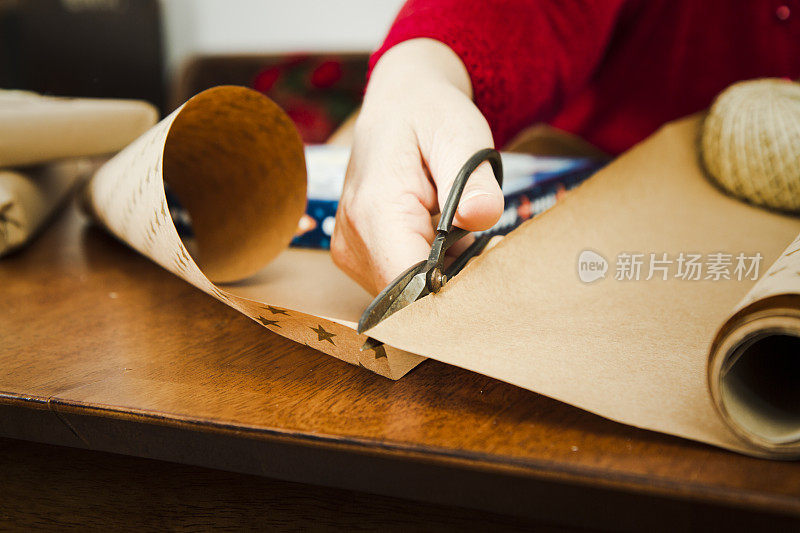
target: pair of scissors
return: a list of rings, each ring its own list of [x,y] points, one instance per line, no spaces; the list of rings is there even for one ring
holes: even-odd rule
[[[447,281],[460,272],[471,258],[479,254],[489,241],[491,235],[482,235],[445,269],[444,262],[445,252],[455,243],[470,232],[452,225],[462,193],[469,177],[483,162],[488,161],[500,186],[502,186],[503,176],[502,162],[499,152],[493,149],[483,149],[471,156],[458,173],[443,207],[428,259],[421,261],[407,269],[378,294],[366,309],[359,320],[357,330],[359,334],[373,327],[392,314],[425,296],[439,291]],[[372,344],[381,344],[370,340],[363,348],[370,348]]]

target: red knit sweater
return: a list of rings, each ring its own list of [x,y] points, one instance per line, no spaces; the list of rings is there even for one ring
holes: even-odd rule
[[[465,63],[472,81],[475,103],[490,123],[497,146],[502,146],[525,126],[542,121],[578,135],[609,153],[620,153],[648,135],[665,122],[706,108],[717,93],[734,81],[761,76],[800,78],[800,0],[493,0],[410,0],[402,8],[382,47],[372,56],[371,65],[390,47],[410,38],[429,37],[449,45]]]

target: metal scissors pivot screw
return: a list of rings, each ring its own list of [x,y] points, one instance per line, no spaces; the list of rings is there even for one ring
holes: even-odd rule
[[[399,276],[378,295],[365,310],[359,321],[357,331],[361,333],[371,328],[393,313],[430,293],[436,293],[465,266],[468,260],[482,251],[488,241],[489,236],[481,236],[445,270],[444,263],[445,252],[456,242],[470,232],[452,225],[453,220],[463,191],[470,175],[486,160],[490,163],[498,183],[502,186],[503,174],[500,153],[493,149],[483,149],[469,158],[457,175],[444,205],[428,259],[413,265]]]

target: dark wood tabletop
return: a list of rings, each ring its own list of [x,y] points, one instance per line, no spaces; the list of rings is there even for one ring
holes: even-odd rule
[[[490,378],[429,360],[396,383],[275,335],[157,266],[89,223],[77,209],[70,207],[27,248],[0,261],[0,436],[188,464],[284,480],[475,509],[579,526],[621,528],[695,526],[738,526],[762,523],[800,525],[800,463],[759,460],[689,441],[621,425]]]

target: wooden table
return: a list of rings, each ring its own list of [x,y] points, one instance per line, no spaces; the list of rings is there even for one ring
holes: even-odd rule
[[[681,439],[624,426],[499,381],[433,361],[426,362],[396,383],[272,334],[169,273],[92,226],[71,207],[30,246],[0,263],[0,436],[189,465],[260,477],[294,494],[299,483],[354,492],[363,506],[386,498],[407,503],[409,514],[424,520],[430,505],[451,509],[452,524],[464,523],[464,516],[502,516],[528,523],[555,523],[578,527],[630,529],[670,529],[689,526],[743,527],[768,524],[800,527],[800,464],[758,460]],[[0,441],[8,450],[2,471],[19,474],[0,478],[0,490],[23,499],[25,476],[36,469],[8,469],[31,458],[7,441]],[[63,455],[67,465],[141,461],[97,453],[95,460],[61,447],[34,456]],[[48,475],[40,475],[37,491],[47,485]],[[135,472],[147,466],[121,466]]]

